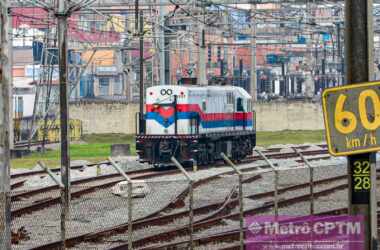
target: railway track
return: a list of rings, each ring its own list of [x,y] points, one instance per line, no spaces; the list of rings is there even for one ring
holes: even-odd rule
[[[12,211],[12,218],[20,216],[51,206],[60,202],[58,185],[54,187],[47,187],[43,190],[31,190],[32,193],[24,192],[16,195],[12,198],[15,203],[19,199],[26,199],[38,195],[42,192],[56,192],[56,196],[43,200],[43,199],[35,201],[32,205],[16,209]],[[108,188],[123,179],[116,174],[112,177],[106,176],[95,177],[72,182],[75,191],[71,194],[74,200],[84,195],[101,189]],[[221,213],[227,210],[237,202],[236,198],[232,197],[233,199],[226,197],[227,203],[212,204],[201,207],[195,212],[199,216],[205,213]],[[186,191],[176,198],[177,199],[164,209],[146,217],[146,219],[153,219],[158,223],[162,223],[160,213],[164,211],[176,209],[181,204],[183,205],[187,195]],[[299,158],[298,154],[291,152],[286,153],[280,152],[264,151],[266,156],[270,159],[280,159]],[[331,157],[324,155],[328,152],[325,150],[303,150],[309,147],[303,147],[302,153],[306,156],[317,156],[310,160],[326,159]],[[100,237],[101,239],[102,232],[92,233],[79,235],[78,237],[69,239],[69,242],[73,242],[73,246],[81,242],[85,242],[94,237],[96,238]],[[251,167],[243,170],[244,172],[249,171],[270,168],[265,164],[263,165]],[[106,236],[112,234],[116,231],[124,230],[122,228],[108,228],[102,233]],[[241,162],[245,164],[257,161],[262,160],[259,156],[253,156]],[[54,245],[60,245],[60,241],[47,245],[35,248],[36,249],[54,249]],[[159,175],[167,175],[169,172],[155,171],[151,171],[152,179],[157,172]],[[79,188],[75,190],[75,185],[79,186],[84,185],[91,186],[83,189]],[[187,211],[181,211],[183,216],[187,215]],[[178,171],[172,169],[173,174],[178,173]],[[298,163],[302,163],[302,160],[296,160]],[[224,163],[220,163],[219,166],[224,166]],[[246,181],[251,181],[255,180],[255,176],[251,180]],[[128,223],[123,225],[127,227]],[[231,170],[228,174],[232,174]],[[142,179],[147,177],[143,176]],[[101,185],[98,184],[102,181]],[[112,230],[107,232],[107,230]]]
[[[54,185],[39,189],[18,193],[11,196],[12,204],[12,218],[17,217],[37,211],[53,205],[60,204],[60,194],[58,185]],[[81,197],[86,194],[96,192],[100,189],[105,189],[111,187],[124,179],[117,174],[112,174],[103,176],[88,178],[72,182],[71,193],[72,199],[76,199]],[[146,170],[148,171],[134,171],[134,173],[129,173],[132,179],[147,179],[165,175],[176,174],[180,173],[176,170],[170,170],[166,172],[159,172]],[[253,170],[269,168],[269,165],[262,165],[243,170],[244,173]],[[231,174],[232,172],[227,173]]]
[[[16,173],[12,173],[11,175],[11,179],[15,179],[25,177],[29,177],[37,175],[37,176],[42,175],[46,175],[46,172],[43,170],[30,170],[32,171],[28,171]],[[109,161],[101,161],[103,162],[96,163],[92,163],[84,165],[75,165],[71,166],[71,169],[74,170],[81,170],[85,168],[86,167],[95,167],[103,164],[107,165],[111,165]],[[60,172],[60,168],[51,168],[50,170],[54,173],[58,173]]]
[[[226,250],[240,250],[239,240],[240,232],[239,228],[234,230],[231,230],[220,233],[213,234],[201,237],[195,237],[193,240],[193,244],[196,246],[201,246],[206,247],[213,243],[209,249],[215,249],[218,244],[225,243],[230,244],[230,246],[219,247],[216,249]],[[183,241],[179,241],[174,243],[162,244],[158,246],[154,246],[142,248],[139,250],[148,250],[171,249],[183,249],[187,247],[189,243],[188,239]],[[334,215],[347,214],[348,210],[347,208],[341,208],[319,213],[314,215]],[[116,247],[108,250],[115,250],[120,249],[120,247]],[[245,226],[242,230],[246,231],[249,229]],[[380,211],[377,211],[378,219],[380,216]],[[378,228],[378,232],[380,232],[380,228]],[[211,247],[214,245],[216,247]],[[380,203],[377,204],[380,206]]]
[[[195,209],[193,214],[198,218],[195,224],[195,228],[199,230],[205,227],[212,226],[210,223],[218,224],[215,222],[228,218],[234,218],[239,215],[230,213],[238,204],[236,189],[236,187],[234,187],[224,200],[222,203],[209,204]],[[188,216],[188,210],[161,216],[158,213],[147,217],[133,222],[134,232],[147,227],[154,226],[160,226],[169,224],[174,221]],[[96,232],[82,235],[67,240],[67,242],[71,247],[82,242],[101,242],[104,237],[108,237],[111,235],[127,233],[128,223],[124,223],[124,224]],[[161,241],[171,236],[179,236],[187,233],[187,226],[170,231],[165,231],[158,235],[149,236],[138,240],[134,242],[134,247],[142,247],[145,242],[154,242],[158,240]],[[286,200],[280,202],[279,205],[284,206],[291,203],[304,201],[311,197],[309,195],[301,195],[303,196],[296,197]],[[315,197],[322,196],[335,191],[346,187],[346,184],[342,185],[342,184],[335,187],[315,193]],[[291,191],[308,187],[307,183],[287,187],[279,190],[280,194]],[[273,196],[273,191],[270,191],[245,197],[251,199],[256,199],[269,198]],[[269,210],[273,207],[273,203],[268,203],[260,207],[245,212],[248,213],[255,213]],[[345,175],[318,181],[314,184],[321,185],[335,181],[343,180],[347,177]],[[48,245],[38,247],[33,249],[54,249],[60,245],[60,242],[56,242]],[[114,249],[125,249],[125,244]],[[255,181],[251,179],[250,181]]]
[[[295,152],[282,153],[280,151],[288,148],[271,148],[262,151],[270,159],[284,159],[288,157],[291,158],[298,157]],[[302,152],[306,156],[321,154],[326,154],[329,152],[324,148],[326,148],[326,144],[316,145],[316,146],[322,148],[319,150],[307,150],[308,148],[313,147],[313,145],[299,146],[295,147]],[[28,171],[17,173],[11,174],[11,179],[15,179],[24,177],[28,177],[36,175],[46,175],[46,172],[43,170],[36,170],[32,171]],[[92,163],[84,165],[77,165],[71,166],[71,170],[81,170],[87,167],[96,167],[100,165],[111,165],[109,161],[104,161],[97,163]],[[260,156],[250,156],[247,160],[260,160]],[[51,168],[52,173],[60,173],[60,168]]]
[[[25,214],[40,210],[47,207],[60,203],[60,190],[58,185],[51,186],[15,194],[11,196],[12,207],[16,207],[11,212],[12,218],[21,216]],[[72,188],[71,196],[73,200],[75,199],[98,190],[108,188],[125,179],[118,174],[111,174],[102,176],[88,178],[71,182]],[[173,170],[166,172],[158,172],[150,170],[141,170],[139,171],[132,171],[127,174],[133,179],[147,179],[164,175],[176,174],[179,171]],[[32,197],[37,196],[37,199],[31,199],[26,206],[17,207],[17,200],[24,205],[26,203],[25,199]]]
[[[16,193],[11,196],[13,203],[12,217],[17,217],[22,215],[28,213],[42,209],[60,202],[59,185],[52,185],[50,186],[32,190]],[[100,176],[87,178],[78,180],[72,182],[72,197],[75,198],[81,197],[82,195],[97,191],[99,189],[109,188],[124,179],[118,174],[109,174]],[[179,173],[177,169],[172,169],[165,172],[149,170],[137,170],[128,172],[131,177],[136,179],[151,178],[159,176]],[[298,157],[296,153],[276,154],[268,153],[267,152],[267,157],[277,159],[293,157]],[[240,162],[242,163],[251,163],[262,159],[258,156],[253,156]],[[322,152],[318,150],[314,151],[310,151],[302,152],[306,155],[318,155]],[[260,168],[269,168],[269,165],[264,165],[247,169],[244,171],[251,171]],[[26,199],[30,198],[30,206],[25,206]],[[21,186],[24,181],[16,182],[17,186]],[[315,158],[314,160],[324,159],[324,156]],[[18,201],[24,205],[23,207],[18,207]],[[41,196],[42,193],[42,197],[36,199],[35,196]],[[224,163],[220,161],[220,165],[224,165]],[[302,159],[297,162],[302,162]],[[207,168],[206,166],[201,168]],[[139,176],[134,177],[135,175]]]
[[[184,201],[188,194],[189,190],[190,189],[186,188],[173,200],[166,206],[164,208],[147,215],[136,221],[141,221],[141,225],[145,224],[142,222],[147,220],[151,223],[162,221],[160,214],[163,212],[168,212],[183,207]],[[100,231],[101,232],[84,234],[72,238],[67,240],[67,244],[73,246],[78,243],[87,240],[94,238],[92,237],[98,238],[103,237],[117,230],[120,231],[128,228],[128,223],[124,223],[126,224],[121,225],[116,229],[114,227],[105,229]],[[219,178],[219,174],[215,174],[210,176],[206,178],[201,179],[194,184],[194,189],[204,184],[217,178]],[[32,249],[59,249],[61,242],[59,241],[53,243],[38,247]],[[196,213],[203,213],[210,210],[215,208],[219,204],[214,204],[210,206],[206,206],[196,209]],[[254,181],[260,178],[260,175],[257,175],[246,180],[246,182]],[[175,219],[178,214],[174,214],[171,216],[164,217],[168,220],[170,220],[170,218]],[[188,211],[179,212],[183,216],[188,216]],[[233,174],[233,171],[229,171],[227,172],[223,172],[223,174]],[[231,195],[234,194],[231,190]]]
[[[148,243],[151,244],[161,242],[166,242],[180,236],[188,236],[188,230],[187,226],[183,226],[177,228],[141,238],[133,242],[134,249],[164,249],[168,246],[168,249],[181,249],[183,246],[182,242],[177,242],[170,244],[159,244],[152,248],[153,246],[145,247]],[[226,210],[225,213],[215,214],[212,216],[197,220],[194,224],[194,230],[197,232],[215,226],[223,224],[225,220],[235,220],[239,218],[239,213],[229,213]],[[279,208],[306,201],[310,198],[310,194],[306,194],[278,201]],[[260,213],[271,210],[274,206],[274,202],[269,202],[259,207],[245,210],[244,212],[245,216]],[[327,195],[342,189],[347,188],[347,184],[342,184],[313,193],[315,198]],[[225,207],[228,207],[231,212],[233,207],[238,206],[238,199],[230,200],[229,204],[225,204]],[[245,198],[260,197],[260,198],[273,196],[273,191],[267,192]],[[128,244],[123,244],[119,246],[108,250],[119,250],[124,249]],[[292,187],[281,190],[281,192],[298,189],[298,187],[294,186]],[[330,180],[325,180],[321,183],[332,181]],[[188,244],[187,240],[186,244]]]

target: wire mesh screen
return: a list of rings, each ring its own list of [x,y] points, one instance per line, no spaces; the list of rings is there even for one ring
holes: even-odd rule
[[[194,194],[194,211],[195,215],[194,219],[196,224],[194,236],[195,241],[196,241],[210,235],[212,237],[224,232],[233,232],[239,230],[239,204],[238,193],[239,181],[237,176],[229,173],[229,170],[227,173],[216,176],[212,176],[204,181],[198,182]],[[229,246],[229,243],[222,240],[217,243],[210,243],[208,247],[211,249],[221,249]]]
[[[277,163],[275,172],[266,165],[256,166],[247,168],[239,167],[243,172],[241,178],[229,167],[214,168],[190,173],[194,181],[190,189],[190,182],[181,174],[165,174],[143,180],[135,180],[132,191],[132,217],[133,223],[132,232],[128,230],[129,214],[128,185],[121,176],[117,174],[96,178],[90,182],[73,182],[71,188],[71,201],[70,210],[66,224],[66,238],[71,249],[111,249],[117,247],[127,249],[129,237],[132,237],[134,249],[153,247],[184,249],[189,247],[191,235],[194,245],[202,245],[197,249],[222,249],[239,245],[240,227],[240,205],[239,178],[241,181],[244,218],[257,215],[275,215],[275,204],[278,204],[278,215],[309,215],[311,211],[310,168],[299,164],[294,167],[288,165],[284,167]],[[12,189],[12,229],[14,237],[12,248],[17,249],[27,249],[48,244],[58,243],[61,239],[61,208],[60,191],[48,176],[30,181],[21,189]],[[317,161],[312,169],[314,214],[318,214],[347,206],[347,183],[346,168],[339,166],[319,166]],[[203,242],[208,236],[212,239],[225,234],[229,236]],[[191,218],[193,223],[193,235],[190,229]],[[41,188],[45,188],[44,192],[36,191]],[[274,194],[277,189],[277,200]],[[190,207],[193,208],[191,217]],[[247,230],[247,225],[242,229]]]
[[[315,213],[321,213],[328,212],[334,210],[338,208],[346,208],[348,205],[347,173],[347,167],[343,166],[331,166],[315,167],[314,170],[314,178],[315,180],[314,195]]]
[[[128,185],[125,181],[121,181],[107,188],[99,189],[95,192],[86,194],[73,201],[71,208],[71,220],[68,225],[68,237],[73,237],[97,231],[98,232],[102,231],[105,237],[86,237],[85,241],[75,247],[79,249],[107,249],[128,243],[128,229],[129,217],[128,194]],[[137,246],[142,244],[149,235],[160,233],[154,226],[154,219],[147,223],[138,223],[156,216],[162,216],[173,208],[184,205],[181,202],[181,197],[187,195],[187,189],[188,185],[187,181],[182,180],[149,182],[149,181],[138,180],[133,184],[132,193],[132,203],[133,237],[133,243]]]
[[[279,208],[278,215],[306,215],[310,214],[310,202],[309,198],[310,194],[308,187],[310,178],[309,170],[306,168],[293,167],[285,170],[278,170],[278,203]]]
[[[12,249],[30,249],[37,246],[59,241],[61,237],[60,223],[61,219],[60,190],[56,189],[51,190],[48,186],[43,186],[44,182],[49,182],[46,177],[44,177],[39,180],[30,180],[24,183],[24,188],[22,189],[14,188],[11,193],[11,219],[12,241]],[[45,192],[37,192],[41,188],[45,188]]]
[[[273,172],[260,172],[256,173],[247,173],[243,175],[243,189],[244,205],[245,215],[248,216],[267,213],[273,213],[273,206],[274,176]]]

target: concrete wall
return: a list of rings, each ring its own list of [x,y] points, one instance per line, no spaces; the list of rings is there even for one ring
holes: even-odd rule
[[[293,102],[281,102],[259,103],[254,106],[257,114],[257,131],[263,131],[299,130],[319,130],[324,129],[323,117],[321,104],[308,102],[295,101]],[[70,104],[70,117],[74,119],[80,119],[83,123],[83,134],[100,133],[120,133],[131,134],[135,133],[135,115],[138,111],[138,104],[109,102],[79,102]]]
[[[138,105],[134,104],[128,104],[121,102],[107,102],[109,101],[102,102],[98,101],[94,102],[90,101],[70,103],[70,111],[69,109],[70,118],[74,119],[78,119],[82,121],[83,132],[84,134],[111,133],[116,133],[135,134],[135,115],[138,111]]]
[[[282,102],[260,103],[255,106],[255,109],[257,113],[257,131],[270,131],[293,130],[319,130],[324,129],[324,123],[323,118],[322,107],[321,103],[314,103],[308,102],[295,101],[291,102]]]

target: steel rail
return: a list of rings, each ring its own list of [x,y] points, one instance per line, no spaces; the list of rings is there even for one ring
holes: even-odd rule
[[[84,241],[101,241],[103,237],[109,235],[113,235],[115,232],[120,233],[125,233],[128,227],[128,223],[126,223],[121,225],[113,227],[100,231],[83,235],[69,239],[68,239],[70,247],[74,245]],[[147,219],[143,220],[138,220],[134,222],[135,228],[143,228],[147,226],[161,225],[182,217],[187,215],[189,211],[183,211],[181,212],[164,216],[151,216]],[[237,207],[238,201],[236,197],[234,199],[230,199],[222,205],[222,208],[220,203],[216,204],[210,204],[204,207],[198,208],[194,210],[194,213],[199,215],[201,210],[203,212],[211,211],[213,216],[216,216],[217,214],[221,214],[225,216],[232,216],[226,212],[227,208],[230,212],[232,208]],[[340,176],[336,177],[322,180],[316,182],[315,185],[319,185],[332,181],[340,180],[346,178],[346,176]],[[33,250],[50,249],[55,246],[59,246],[60,242],[57,242],[35,248]],[[256,194],[256,197],[262,198],[265,197],[271,197],[274,193],[271,191],[260,194]],[[260,208],[255,209],[252,211],[256,211],[260,210],[264,211],[270,209],[274,204],[266,204]],[[211,215],[198,219],[197,223],[206,222],[214,219],[210,216]],[[297,185],[295,186],[279,189],[279,193],[288,191],[295,190]],[[307,183],[299,184],[299,188],[304,188]],[[287,201],[291,203],[296,199],[294,199]],[[284,201],[280,201],[279,204],[283,205]],[[136,242],[134,242],[134,246],[137,247]],[[319,193],[314,197],[318,197]],[[223,216],[220,218],[224,218]],[[214,211],[217,210],[218,212]]]
[[[165,239],[174,239],[172,238],[185,235],[187,231],[187,227],[178,227],[178,228],[142,238],[133,242],[134,247],[141,248],[145,245],[149,243],[160,242],[165,241]],[[227,215],[226,215],[211,219],[198,221],[194,223],[194,230],[200,230],[204,228],[209,228],[216,225],[220,224],[223,220],[230,219],[239,219],[239,212]],[[310,198],[310,194],[306,194],[279,201],[278,203],[279,207],[285,207],[291,204],[302,202]],[[327,195],[335,192],[339,190],[347,188],[347,184],[342,184],[314,193],[314,197],[319,197]],[[274,206],[274,202],[270,203],[267,203],[260,207],[246,210],[244,212],[245,215],[254,214],[272,209]],[[118,250],[125,249],[125,244],[121,245],[108,250]],[[159,244],[158,249],[163,249],[161,244],[160,246]],[[151,250],[151,247],[146,248]]]

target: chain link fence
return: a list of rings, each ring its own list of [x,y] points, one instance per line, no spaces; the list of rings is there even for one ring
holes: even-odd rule
[[[243,245],[247,226],[244,221],[247,216],[260,215],[316,215],[347,207],[348,198],[346,170],[345,166],[320,166],[319,162],[282,167],[279,162],[258,161],[252,165],[244,164],[237,167],[227,159],[227,166],[194,172],[182,169],[183,173],[172,175],[163,175],[154,179],[132,180],[121,175],[89,184],[72,185],[71,201],[68,219],[62,228],[60,190],[56,189],[27,195],[21,194],[31,190],[41,188],[37,185],[29,190],[12,191],[12,249],[41,249],[44,244],[46,249],[53,249],[62,245],[62,229],[65,230],[66,246],[71,249],[123,249],[168,248],[175,246],[179,249],[221,249]],[[129,194],[130,181],[132,185],[132,198]],[[30,209],[37,204],[42,204],[40,208]],[[219,235],[229,235],[224,238]],[[46,248],[47,243],[52,247]]]

